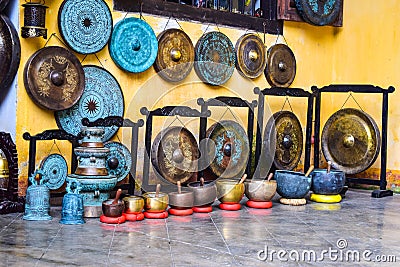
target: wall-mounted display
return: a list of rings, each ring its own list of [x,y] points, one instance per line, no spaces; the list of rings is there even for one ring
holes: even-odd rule
[[[267,60],[266,53],[266,49],[263,41],[255,34],[245,34],[239,38],[235,45],[236,59],[236,67],[240,74],[248,78],[256,78],[260,76],[263,72],[266,66]]]
[[[268,82],[271,86],[282,87],[289,87],[293,81],[295,77],[296,73],[296,60],[293,52],[287,45],[283,44],[276,44],[268,49],[267,56],[267,64],[264,73]]]

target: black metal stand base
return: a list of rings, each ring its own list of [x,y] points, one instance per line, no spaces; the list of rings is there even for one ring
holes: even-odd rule
[[[371,195],[371,197],[378,198],[386,197],[389,196],[393,196],[393,191],[389,190],[374,190]]]

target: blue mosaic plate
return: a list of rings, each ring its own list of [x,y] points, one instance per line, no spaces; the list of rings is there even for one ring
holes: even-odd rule
[[[118,182],[122,181],[129,173],[131,168],[132,162],[132,158],[131,154],[129,150],[126,146],[119,142],[109,141],[104,144],[105,147],[110,149],[110,152],[106,158],[106,166],[109,175],[113,175],[117,177]]]
[[[203,82],[213,85],[221,85],[227,82],[232,75],[235,67],[235,50],[233,45],[229,38],[224,34],[220,32],[215,31],[213,32],[208,32],[201,37],[196,44],[195,49],[195,62],[194,66],[196,73]]]
[[[75,51],[82,54],[90,54],[95,53],[103,49],[110,39],[113,24],[112,17],[110,10],[106,3],[102,0],[64,0],[59,10],[58,17],[58,24],[60,33],[67,44]]]
[[[41,175],[49,179],[43,183],[51,190],[56,190],[60,188],[64,183],[67,177],[68,167],[66,161],[62,155],[58,154],[52,154],[43,159],[40,165],[40,170],[44,173]]]
[[[123,117],[124,111],[124,99],[122,91],[118,82],[112,74],[106,70],[100,67],[92,65],[87,65],[83,67],[85,75],[85,89],[79,101],[75,105],[68,109],[55,112],[55,117],[58,127],[73,135],[79,135],[82,125],[81,119],[87,118],[91,121],[110,116],[118,116]],[[119,127],[115,126],[108,127],[104,127],[105,131],[102,141],[105,142],[112,138],[113,135],[117,132]]]
[[[156,36],[149,24],[139,18],[129,17],[131,18],[126,18],[118,22],[114,27],[109,46],[109,51],[112,59],[118,67],[126,71],[134,73],[139,73],[144,71],[151,67],[156,59],[158,50],[158,41]]]

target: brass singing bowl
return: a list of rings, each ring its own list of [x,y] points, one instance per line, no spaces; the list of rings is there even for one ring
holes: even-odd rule
[[[202,187],[200,182],[192,182],[188,184],[188,188],[193,191],[194,195],[194,206],[199,207],[213,204],[217,197],[217,188],[215,184],[211,181],[205,181],[203,186]]]
[[[148,212],[152,212],[156,213],[163,212],[167,209],[169,201],[169,196],[165,193],[160,192],[156,198],[156,192],[148,192],[144,194],[143,193],[144,203],[144,209]]]
[[[142,197],[136,196],[127,196],[122,199],[125,205],[125,213],[131,214],[138,213],[142,212],[142,211],[144,207],[144,200]]]
[[[257,180],[253,179],[245,182],[245,194],[248,199],[254,201],[270,201],[276,193],[277,185],[275,180]]]
[[[125,207],[124,205],[124,202],[120,200],[115,204],[111,203],[115,200],[112,199],[110,199],[102,202],[102,208],[103,214],[107,217],[121,217]]]
[[[218,200],[222,203],[239,203],[244,195],[245,187],[244,183],[239,184],[237,180],[229,179],[220,179],[216,181]]]
[[[182,208],[192,208],[194,204],[194,193],[191,191],[183,191],[180,193],[176,192],[172,192],[168,194],[169,200],[169,205],[173,208],[177,209]]]

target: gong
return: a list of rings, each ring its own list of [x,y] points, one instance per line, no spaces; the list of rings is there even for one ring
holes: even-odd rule
[[[187,182],[197,171],[197,161],[199,157],[199,151],[197,141],[189,130],[183,127],[173,126],[174,127],[169,127],[161,131],[154,140],[151,150],[151,160],[154,167],[159,174],[168,181],[175,184],[179,181],[183,183]]]
[[[291,49],[287,45],[283,44],[276,44],[268,49],[267,56],[267,64],[264,73],[269,84],[273,86],[280,87],[289,87],[293,81],[295,77],[296,73],[296,62],[295,57]]]
[[[85,78],[83,69],[81,64],[77,57],[70,51],[62,47],[54,46],[45,47],[35,52],[28,60],[25,65],[24,72],[24,80],[25,88],[32,101],[39,106],[43,108],[58,111],[68,109],[78,102],[85,88]]]
[[[2,12],[8,4],[9,0],[0,0],[0,12]]]
[[[123,70],[133,73],[139,73],[144,71],[151,67],[156,59],[158,48],[158,41],[156,36],[150,25],[143,20],[133,17],[126,18],[118,22],[115,26],[112,33],[109,45],[110,56],[117,66]]]
[[[193,67],[194,57],[194,48],[190,38],[185,32],[179,29],[168,29],[158,35],[158,53],[153,66],[158,74],[165,80],[171,82],[178,82],[186,78],[189,74]]]
[[[245,171],[250,153],[250,147],[248,137],[246,132],[240,124],[234,121],[228,120],[224,120],[215,123],[206,131],[206,137],[214,142],[207,142],[207,152],[206,156],[208,157],[207,162],[211,162],[208,168],[210,169],[212,173],[218,177],[227,178],[240,178]]]
[[[58,154],[51,154],[42,160],[40,165],[40,169],[44,173],[41,175],[49,179],[44,183],[50,190],[56,190],[60,188],[64,183],[67,177],[68,167],[66,161],[62,155]]]
[[[369,168],[375,161],[379,153],[381,142],[379,130],[374,120],[366,113],[360,110],[351,108],[345,108],[334,113],[327,121],[322,132],[322,150],[327,161],[331,161],[333,168],[344,171],[347,174],[354,174],[359,173]]]
[[[205,83],[212,85],[221,85],[227,82],[233,73],[235,65],[235,50],[232,43],[226,35],[220,32],[214,31],[205,33],[198,41],[195,47],[195,63],[194,65],[195,71],[199,78]]]
[[[104,0],[64,0],[59,9],[58,14],[58,27],[61,35],[70,48],[75,51],[82,54],[90,54],[98,52],[104,48],[110,39],[113,24],[111,12]]]
[[[256,78],[260,76],[263,72],[266,66],[267,61],[266,56],[266,50],[263,42],[257,35],[253,34],[245,34],[239,38],[235,45],[236,59],[236,67],[240,74],[245,77],[250,78]]]
[[[109,148],[110,151],[106,158],[106,167],[109,175],[113,175],[117,178],[117,182],[122,181],[129,173],[131,168],[132,162],[132,157],[130,152],[128,148],[120,142],[109,141],[104,143],[104,147]]]
[[[0,79],[0,100],[3,95],[10,86],[17,72],[20,61],[21,53],[20,43],[19,39],[18,34],[8,17],[4,15],[0,15]]]
[[[334,23],[338,16],[341,10],[343,0],[295,0],[296,7],[299,13],[303,19],[307,22],[318,26],[329,25]]]
[[[77,103],[70,108],[65,110],[55,112],[55,117],[58,127],[73,135],[77,136],[81,132],[82,122],[82,118],[88,118],[91,122],[100,118],[104,118],[110,116],[116,116],[123,117],[124,111],[124,97],[120,86],[118,82],[112,74],[103,68],[92,65],[87,65],[83,67],[85,78],[85,86],[83,94]],[[105,142],[112,138],[112,137],[120,127],[113,125],[114,126],[104,127],[105,132],[102,141]]]
[[[267,122],[264,133],[263,148],[266,155],[270,156],[274,155],[274,164],[277,169],[292,170],[297,166],[302,154],[303,144],[303,134],[301,125],[295,114],[289,111],[280,111],[273,114],[273,115]]]

